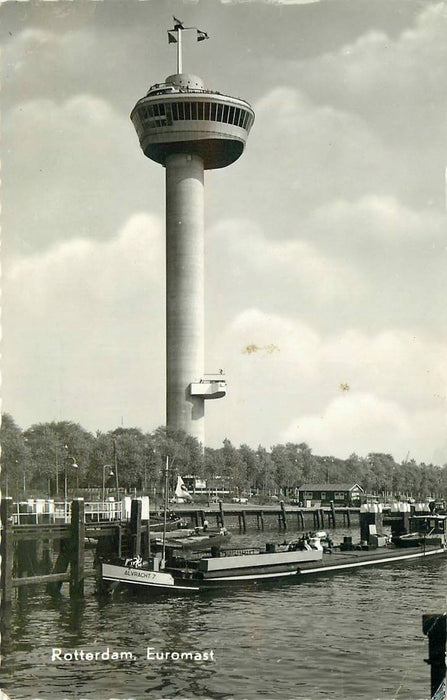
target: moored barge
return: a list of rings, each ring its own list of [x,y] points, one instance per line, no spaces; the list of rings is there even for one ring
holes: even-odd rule
[[[303,536],[300,540],[280,545],[268,544],[265,550],[257,549],[231,550],[213,547],[211,552],[204,552],[188,555],[179,555],[178,551],[166,549],[166,561],[157,556],[146,565],[141,560],[102,564],[102,579],[110,583],[129,585],[135,588],[147,588],[176,591],[195,591],[234,584],[288,578],[297,582],[311,575],[326,574],[366,567],[413,561],[431,557],[445,557],[447,553],[446,528],[446,516],[431,516],[419,519],[420,537],[412,546],[400,546],[399,537],[385,543],[385,538],[376,538],[382,546],[364,543],[354,546],[347,537],[340,546],[334,546],[329,542],[323,547],[322,538]]]

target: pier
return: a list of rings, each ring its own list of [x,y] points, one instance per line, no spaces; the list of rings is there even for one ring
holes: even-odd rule
[[[91,539],[100,551],[102,541],[112,542],[119,554],[123,539],[123,527],[131,533],[132,520],[127,525],[119,521],[86,522],[85,505],[83,499],[75,499],[70,505],[70,522],[39,522],[37,516],[35,522],[20,523],[15,519],[12,499],[4,497],[1,501],[1,546],[0,550],[2,563],[0,587],[2,604],[11,602],[14,589],[32,585],[45,584],[49,594],[58,593],[63,583],[68,582],[70,597],[83,597],[84,591],[85,567],[84,569],[86,543]]]
[[[281,501],[278,505],[227,504],[220,501],[216,504],[211,504],[206,507],[192,506],[186,504],[175,506],[175,512],[182,517],[190,519],[195,526],[202,526],[205,520],[215,519],[218,527],[226,527],[230,518],[237,522],[241,532],[246,532],[249,517],[254,523],[257,529],[263,531],[268,520],[272,519],[277,522],[279,530],[286,530],[291,527],[303,530],[307,528],[317,530],[326,528],[334,528],[340,525],[350,527],[352,516],[358,516],[361,508],[355,507],[335,507],[333,503],[328,506],[306,508],[298,506],[288,505]]]

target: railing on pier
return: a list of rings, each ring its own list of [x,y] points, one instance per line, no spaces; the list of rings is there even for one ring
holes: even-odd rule
[[[12,512],[13,524],[18,525],[56,523],[62,523],[69,524],[71,521],[71,501],[58,501],[38,499],[30,499],[29,501],[23,502],[13,503]],[[84,515],[86,522],[103,522],[123,519],[123,506],[122,502],[110,501],[102,502],[85,502]]]

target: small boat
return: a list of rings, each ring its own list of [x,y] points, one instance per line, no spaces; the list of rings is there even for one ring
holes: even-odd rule
[[[166,533],[166,542],[169,548],[175,548],[197,550],[202,550],[209,549],[214,546],[220,546],[228,542],[231,536],[225,528],[208,529],[210,528],[197,527],[193,529],[176,531]],[[163,547],[163,542],[162,538],[156,538],[150,541],[155,550],[159,550]]]

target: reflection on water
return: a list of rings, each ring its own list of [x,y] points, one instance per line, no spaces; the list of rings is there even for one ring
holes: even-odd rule
[[[425,561],[335,575],[297,584],[288,582],[236,587],[230,590],[213,590],[185,597],[162,595],[143,598],[124,592],[106,600],[94,597],[94,579],[87,580],[85,599],[73,602],[66,595],[53,599],[40,592],[15,601],[5,619],[7,630],[3,637],[3,688],[13,698],[35,698],[57,700],[126,698],[145,699],[177,698],[256,699],[344,698],[369,700],[398,698],[415,700],[429,696],[429,668],[423,661],[427,654],[427,639],[422,634],[421,616],[425,612],[442,612],[446,608],[447,562]],[[82,649],[86,652],[131,652],[132,658],[118,660],[100,659],[93,661],[51,661],[51,653],[56,646],[64,652]],[[159,652],[214,651],[216,661],[168,660],[147,660],[147,646]],[[236,545],[284,539],[284,535],[273,532],[234,538]]]

